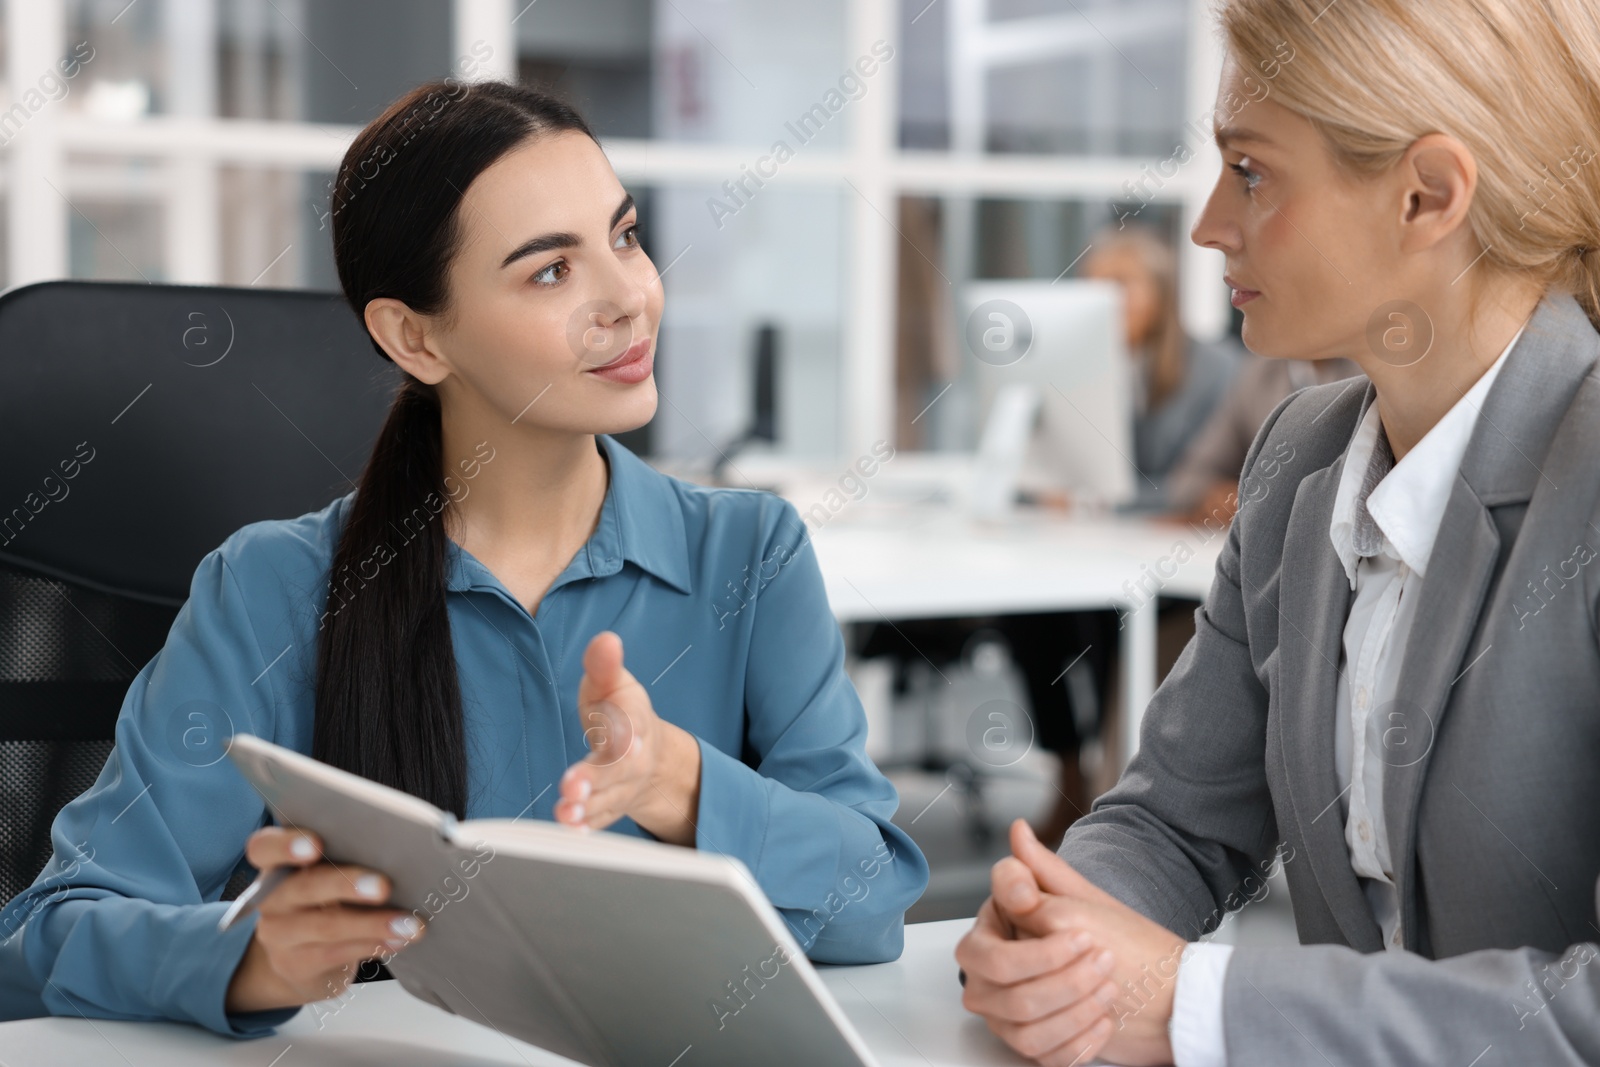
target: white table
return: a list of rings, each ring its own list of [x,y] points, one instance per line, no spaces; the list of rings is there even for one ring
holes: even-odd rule
[[[0,1061],[10,1067],[90,1065],[112,1067],[350,1067],[357,1065],[484,1067],[506,1064],[546,1067],[573,1063],[413,998],[393,981],[354,986],[325,1012],[302,1011],[273,1036],[249,1041],[227,1039],[195,1026],[171,1023],[140,1023],[55,1017],[0,1024]],[[818,968],[824,980],[883,1067],[955,1067],[959,1065],[1015,1065],[1027,1063],[995,1038],[982,1020],[962,1008],[953,949],[971,919],[908,925],[905,950],[899,961],[875,966]],[[770,1064],[783,1065],[776,1052]]]
[[[1227,530],[1117,518],[1074,518],[1022,511],[1004,522],[980,522],[951,509],[904,509],[870,513],[865,506],[815,529],[812,537],[834,615],[842,622],[1115,608],[1124,615],[1124,635],[1121,656],[1124,760],[1136,752],[1143,713],[1156,684],[1157,615],[1152,594],[1203,599],[1208,590]]]

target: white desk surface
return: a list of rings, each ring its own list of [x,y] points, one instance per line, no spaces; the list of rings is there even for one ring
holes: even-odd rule
[[[1002,522],[985,522],[945,510],[910,511],[869,516],[846,515],[813,531],[812,540],[835,616],[842,622],[946,616],[1139,607],[1154,589],[1161,595],[1205,598],[1227,532],[1134,518],[1074,518],[1023,511]]]
[[[573,1063],[411,997],[394,981],[355,985],[320,1014],[305,1008],[271,1037],[243,1041],[222,1037],[193,1025],[55,1017],[0,1023],[0,1061],[8,1067],[83,1065],[126,1067],[376,1067],[521,1065],[525,1067],[554,1067]],[[883,1067],[955,1067],[959,1065],[1014,1065],[1027,1064],[992,1035],[983,1021],[962,1008],[953,949],[971,919],[908,925],[904,953],[898,961],[872,966],[818,968],[823,979]],[[767,1064],[786,1067],[779,1049]]]
[[[1125,645],[1121,659],[1122,751],[1124,762],[1137,751],[1144,711],[1157,685],[1157,615],[1153,599],[1160,594],[1203,600],[1210,587],[1227,530],[1131,518],[1077,517],[1022,510],[1002,521],[982,521],[950,508],[875,508],[842,509],[838,518],[818,525],[811,537],[834,616],[842,623],[1100,609],[1119,610]]]
[[[733,484],[760,484],[776,489],[794,505],[810,529],[834,613],[841,622],[1138,606],[1154,584],[1167,595],[1204,599],[1226,531],[1226,524],[1212,524],[1212,529],[1114,515],[1106,510],[1069,513],[1021,506],[1000,519],[983,521],[970,514],[977,458],[964,453],[901,451],[882,464],[855,465],[873,474],[861,476],[849,465],[821,467],[773,454],[740,454],[729,476]],[[1124,584],[1142,585],[1144,589],[1131,599]]]

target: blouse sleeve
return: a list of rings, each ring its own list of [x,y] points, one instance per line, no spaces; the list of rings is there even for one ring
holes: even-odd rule
[[[898,805],[897,792],[865,753],[866,721],[863,707],[845,671],[843,638],[828,605],[823,579],[806,528],[792,505],[779,499],[778,517],[767,537],[762,559],[762,585],[753,606],[745,686],[748,763],[701,741],[702,773],[696,844],[700,849],[733,855],[745,862],[808,956],[818,962],[856,964],[893,960],[903,951],[904,912],[926,889],[929,868],[917,845],[890,821]]]
[[[216,926],[227,905],[218,898],[242,859],[246,838],[266,821],[264,804],[224,756],[235,731],[272,737],[273,678],[259,647],[239,584],[218,548],[202,559],[163,648],[138,673],[125,696],[115,728],[115,745],[95,784],[61,810],[52,825],[53,856],[34,883],[0,911],[0,1020],[45,1014],[120,1019],[188,1020],[225,1035],[245,1037],[267,1034],[299,1009],[230,1015],[224,1011],[225,991],[255,929],[254,916],[223,933]]]

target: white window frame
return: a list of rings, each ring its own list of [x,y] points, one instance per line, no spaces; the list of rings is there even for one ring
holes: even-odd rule
[[[217,168],[236,165],[332,171],[358,127],[216,118],[206,110],[215,96],[214,48],[195,46],[216,34],[213,0],[169,0],[168,40],[187,42],[182,70],[172,71],[174,112],[116,124],[44,106],[4,148],[11,285],[68,276],[69,189],[66,157],[71,151],[121,154],[161,160],[167,277],[180,283],[217,284],[222,270]],[[856,102],[848,146],[833,154],[806,153],[784,166],[783,181],[853,189],[847,250],[848,297],[843,328],[840,456],[862,454],[877,440],[893,438],[897,199],[905,193],[954,197],[1125,198],[1124,184],[1161,160],[1107,156],[1011,156],[984,154],[968,132],[950,152],[904,150],[898,146],[896,81]],[[981,115],[981,63],[1044,58],[1051,48],[1082,48],[1081,32],[1056,15],[1021,33],[1015,23],[988,24],[986,0],[932,0],[945,5],[962,52],[953,55],[953,125],[970,130],[973,109]],[[644,184],[718,184],[749,160],[753,147],[610,139],[603,145],[622,180]],[[5,0],[8,81],[14,102],[67,52],[65,0]],[[1228,314],[1220,254],[1182,242],[1184,324],[1196,337],[1215,338],[1225,331]],[[1184,116],[1207,127],[1221,65],[1220,47],[1200,0],[1190,0]],[[452,55],[467,55],[473,42],[489,41],[495,56],[515,56],[514,0],[454,0]],[[1194,158],[1154,192],[1154,201],[1178,205],[1186,233],[1203,207],[1221,162],[1213,144],[1190,139]],[[867,55],[879,39],[899,47],[900,0],[847,0],[846,55]]]

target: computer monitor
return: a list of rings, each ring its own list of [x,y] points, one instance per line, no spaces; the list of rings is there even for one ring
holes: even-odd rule
[[[1126,352],[1121,288],[1115,282],[1077,279],[1057,281],[987,281],[968,284],[961,299],[967,357],[973,368],[978,405],[986,420],[1034,420],[1027,450],[1019,453],[1015,428],[986,426],[979,448],[976,497],[992,506],[1014,497],[1016,490],[1065,491],[1082,504],[1114,506],[1134,497],[1137,477],[1133,462],[1131,372]],[[1034,394],[1037,404],[1019,402],[1023,392]]]

